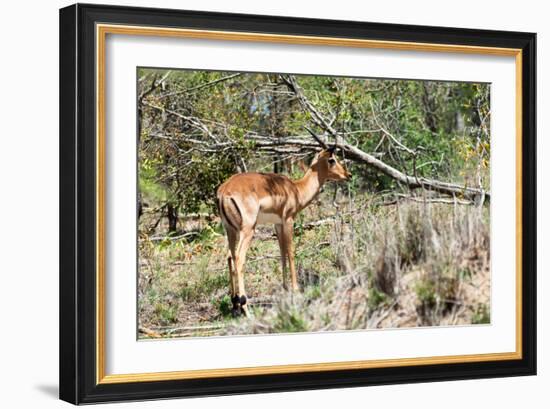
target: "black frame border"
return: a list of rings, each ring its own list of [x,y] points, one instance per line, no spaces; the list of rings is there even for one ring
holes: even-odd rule
[[[77,4],[60,9],[59,31],[60,35],[60,264],[60,361],[59,398],[75,404],[100,402],[317,389],[527,375],[536,375],[536,79],[536,33],[480,30],[343,21],[176,10]],[[96,384],[96,189],[96,128],[95,23],[187,28],[310,36],[512,48],[522,49],[522,96],[522,227],[523,231],[522,258],[522,359],[518,360],[363,369],[288,374],[243,376],[187,380],[105,384]]]

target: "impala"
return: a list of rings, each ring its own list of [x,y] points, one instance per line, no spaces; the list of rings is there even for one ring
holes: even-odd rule
[[[257,224],[274,224],[280,250],[284,288],[288,288],[287,283],[287,260],[289,265],[291,280],[291,290],[299,290],[294,261],[293,226],[296,214],[309,205],[318,194],[324,183],[331,180],[337,181],[349,179],[351,175],[343,165],[339,163],[335,155],[335,146],[329,148],[323,143],[324,148],[314,159],[302,178],[298,180],[292,180],[284,175],[267,173],[241,173],[232,176],[218,188],[217,195],[220,216],[227,235],[229,248],[228,261],[233,309],[233,315],[249,315],[243,275],[246,255],[252,240]]]

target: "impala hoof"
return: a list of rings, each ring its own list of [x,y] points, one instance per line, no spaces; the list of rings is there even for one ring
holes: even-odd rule
[[[240,296],[236,295],[231,298],[231,299],[233,307],[231,311],[232,316],[234,317],[238,317],[242,315],[249,317],[250,315],[248,311],[247,302],[247,297],[244,295]]]

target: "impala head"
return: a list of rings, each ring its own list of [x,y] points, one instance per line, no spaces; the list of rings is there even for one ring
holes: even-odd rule
[[[332,180],[336,181],[347,180],[351,178],[351,173],[346,168],[346,167],[339,162],[335,154],[336,147],[334,146],[329,148],[322,150],[313,161],[311,167],[316,169],[324,180]]]

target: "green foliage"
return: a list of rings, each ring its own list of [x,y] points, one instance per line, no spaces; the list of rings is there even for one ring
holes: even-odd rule
[[[145,95],[140,110],[140,190],[155,202],[170,202],[182,212],[194,212],[206,207],[210,212],[216,209],[215,193],[218,186],[234,173],[248,169],[284,172],[285,161],[280,154],[271,152],[260,153],[250,135],[263,135],[283,139],[303,134],[305,126],[314,127],[310,113],[303,110],[294,98],[289,98],[287,87],[276,74],[234,73],[202,71],[139,69],[140,94]],[[472,185],[477,183],[475,176],[480,162],[485,184],[488,188],[490,146],[489,137],[489,84],[399,80],[386,80],[316,76],[296,76],[300,86],[309,100],[325,118],[330,118],[334,128],[341,132],[348,142],[367,152],[376,154],[386,163],[408,174],[462,182]],[[353,176],[349,189],[353,192],[368,190],[375,192],[399,187],[394,180],[370,168],[349,163]],[[395,141],[415,151],[414,155],[401,148]],[[163,77],[162,87],[153,87]],[[297,176],[296,167],[287,171]]]
[[[454,306],[459,296],[458,292],[460,283],[459,279],[450,272],[438,271],[430,274],[424,277],[416,284],[415,289],[417,300],[417,312],[424,325],[433,325],[440,320],[442,316],[450,311]]]
[[[171,324],[177,321],[177,307],[172,305],[168,305],[164,303],[158,303],[155,307],[155,312],[160,319],[162,324]]]
[[[228,280],[227,273],[224,272],[219,274],[211,274],[206,277],[200,284],[195,287],[195,291],[201,294],[211,294],[217,290],[224,289],[228,288],[229,284]]]
[[[423,258],[425,254],[424,243],[425,245],[424,234],[424,230],[423,215],[421,214],[419,209],[415,209],[415,211],[407,213],[404,226],[401,231],[400,252],[400,257],[403,263],[408,263],[406,264],[415,263]]]
[[[466,267],[464,268],[459,270],[458,272],[458,276],[457,276],[459,280],[471,280],[472,276],[473,278],[474,273],[470,267]]]
[[[276,318],[273,328],[274,332],[279,333],[289,333],[304,332],[308,331],[308,326],[305,318],[300,311],[296,308],[291,308],[280,310]]]
[[[139,177],[139,188],[141,193],[150,200],[156,203],[162,203],[166,202],[170,194],[164,186],[156,182],[157,178],[156,171],[158,164],[153,163],[149,158],[145,158],[140,162]]]
[[[415,289],[416,295],[419,301],[424,305],[431,306],[435,305],[436,301],[436,287],[434,281],[429,279],[420,281],[416,284]]]
[[[306,299],[310,300],[314,300],[320,298],[323,294],[321,287],[318,285],[311,285],[304,288],[304,294]]]
[[[222,297],[223,298],[218,299],[214,299],[213,302],[219,312],[222,316],[223,317],[230,317],[232,312],[232,304],[231,297],[227,294]]]
[[[184,301],[191,301],[195,298],[196,294],[196,290],[194,286],[184,285],[183,284],[180,288],[179,293],[180,298]]]
[[[193,241],[201,242],[202,247],[205,249],[211,249],[214,244],[215,239],[223,235],[223,231],[220,231],[219,227],[219,223],[217,223],[213,226],[208,223],[203,229],[199,231],[197,235],[193,236]]]
[[[490,322],[490,311],[487,305],[485,304],[478,304],[475,309],[474,314],[472,317],[472,324],[489,324]]]
[[[388,298],[388,296],[383,292],[379,290],[375,287],[373,286],[368,289],[367,301],[369,309],[372,310],[376,310],[383,304],[387,302]]]

